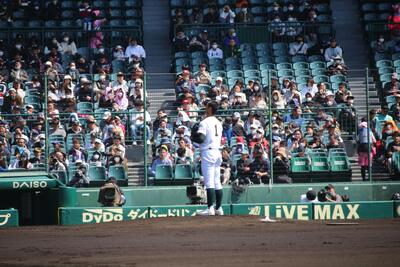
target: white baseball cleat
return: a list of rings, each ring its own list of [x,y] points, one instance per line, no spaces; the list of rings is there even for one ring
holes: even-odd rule
[[[222,207],[219,208],[215,210],[215,215],[221,216],[225,215],[224,214]]]
[[[211,207],[201,211],[196,212],[197,215],[202,216],[214,216],[216,212],[215,211],[214,207],[212,205]]]

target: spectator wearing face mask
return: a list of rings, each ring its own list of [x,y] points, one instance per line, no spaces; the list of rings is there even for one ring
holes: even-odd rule
[[[223,51],[218,47],[218,43],[215,41],[213,41],[210,49],[208,50],[207,55],[209,59],[216,58],[224,59],[223,58]]]
[[[283,18],[283,14],[279,4],[276,2],[274,2],[273,5],[272,9],[267,15],[267,17],[268,21],[272,21],[278,16],[279,18]]]
[[[338,45],[335,38],[331,38],[330,41],[330,46],[327,48],[326,49],[324,53],[324,57],[327,62],[334,62],[334,59],[338,56],[343,57],[343,53],[341,48]]]
[[[63,39],[63,40],[60,44],[62,51],[61,53],[63,54],[72,55],[72,56],[76,55],[77,51],[77,49],[75,43],[72,39],[68,34],[64,34]]]
[[[14,67],[11,71],[10,75],[12,80],[15,81],[23,82],[27,81],[29,77],[27,73],[22,67],[22,65],[20,61],[16,61],[18,62],[15,62],[15,66]]]
[[[125,53],[123,47],[121,45],[117,45],[114,50],[113,55],[114,60],[126,61],[125,60]]]
[[[76,63],[73,61],[72,60],[69,64],[69,65],[66,70],[66,75],[69,75],[71,77],[72,81],[76,83],[78,81],[80,73],[76,66]]]
[[[298,55],[307,55],[307,51],[308,47],[307,43],[304,42],[304,40],[303,36],[299,35],[296,38],[296,42],[293,42],[289,44],[289,54],[293,56]]]
[[[254,19],[253,15],[249,11],[248,4],[244,4],[237,10],[239,10],[236,16],[236,22],[241,23],[251,23],[255,20]]]

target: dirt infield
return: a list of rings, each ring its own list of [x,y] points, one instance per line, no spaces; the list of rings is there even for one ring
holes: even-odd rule
[[[397,266],[400,261],[400,219],[358,221],[356,225],[329,225],[325,222],[311,221],[307,222],[285,221],[274,223],[259,222],[259,217],[187,217],[185,218],[167,218],[128,222],[67,227],[56,226],[26,227],[0,230],[0,266],[57,266],[61,265],[82,266],[288,266]]]

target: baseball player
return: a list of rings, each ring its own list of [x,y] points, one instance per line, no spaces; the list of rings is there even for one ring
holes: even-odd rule
[[[206,106],[206,118],[200,122],[198,129],[192,135],[192,140],[200,145],[201,169],[204,179],[207,192],[207,201],[208,209],[196,213],[199,215],[223,215],[223,211],[221,206],[222,198],[222,187],[220,179],[220,166],[222,161],[220,149],[221,140],[223,127],[219,120],[215,116],[218,107],[218,103],[214,101],[210,101]],[[214,209],[214,199],[215,198],[216,205]]]

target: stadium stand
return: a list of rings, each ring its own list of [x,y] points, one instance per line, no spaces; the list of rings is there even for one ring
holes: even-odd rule
[[[382,105],[379,110],[371,110],[372,122],[371,127],[377,142],[376,149],[376,157],[387,170],[392,177],[398,177],[399,175],[397,166],[399,165],[398,157],[395,152],[396,142],[396,132],[400,123],[398,99],[399,99],[399,87],[398,76],[400,73],[400,52],[399,17],[400,7],[397,1],[360,1],[360,10],[362,14],[366,38],[369,46],[370,66],[373,71],[373,75]]]
[[[354,136],[356,132],[356,114],[351,102],[352,96],[346,80],[347,68],[342,57],[342,51],[334,38],[335,32],[333,28],[329,1],[314,1],[314,5],[296,5],[291,2],[277,1],[251,1],[250,5],[245,1],[222,1],[202,7],[199,1],[170,1],[173,42],[173,71],[177,74],[175,89],[178,117],[175,122],[174,115],[168,117],[168,133],[154,142],[159,146],[176,142],[176,135],[183,136],[187,143],[186,150],[198,152],[187,137],[193,124],[200,116],[205,102],[212,99],[219,101],[222,109],[219,116],[224,123],[224,135],[228,152],[226,160],[227,169],[232,173],[230,180],[234,181],[238,172],[243,175],[241,168],[236,165],[243,152],[251,154],[244,164],[251,164],[251,174],[260,168],[266,168],[278,182],[288,175],[296,182],[320,181],[321,173],[325,175],[324,181],[351,180],[351,172],[349,160],[345,152],[342,135]],[[268,182],[268,177],[255,177],[249,174],[245,183],[259,183]],[[266,111],[270,92],[272,97],[273,121],[269,123]],[[273,154],[270,155],[270,128],[272,130]],[[261,159],[256,159],[258,146],[263,155]],[[243,13],[249,14],[249,20],[242,20]],[[258,34],[246,34],[250,28]],[[338,148],[340,156],[330,152]],[[171,157],[177,152],[172,145]],[[194,164],[193,177],[198,166]],[[274,158],[274,164],[270,165],[270,158]],[[313,157],[318,152],[318,160]],[[269,166],[275,166],[272,172]],[[195,155],[193,162],[198,161]]]
[[[97,0],[93,1],[20,1],[16,4],[10,2],[2,4],[0,16],[0,78],[1,100],[1,171],[18,170],[46,170],[58,177],[63,183],[73,186],[99,185],[112,175],[122,184],[127,185],[125,151],[125,143],[141,142],[142,130],[139,126],[134,135],[130,129],[131,121],[147,116],[140,108],[145,100],[144,75],[145,51],[138,43],[142,42],[142,2],[138,0],[117,0],[109,1]]]

